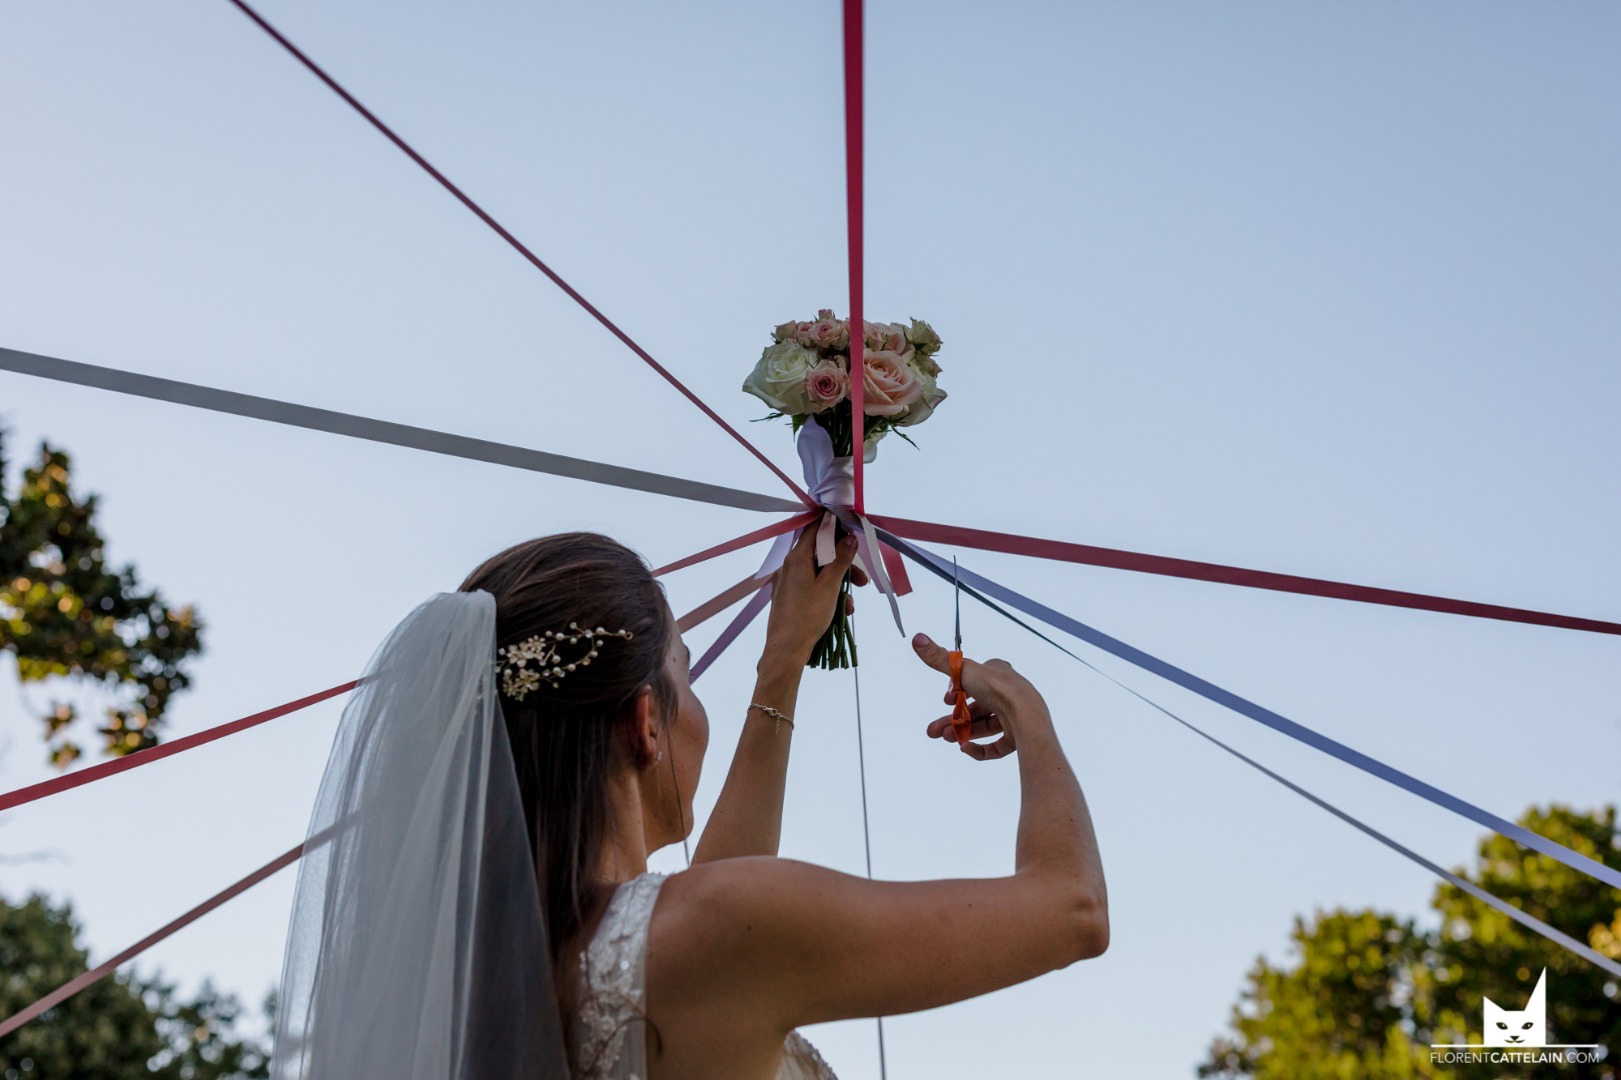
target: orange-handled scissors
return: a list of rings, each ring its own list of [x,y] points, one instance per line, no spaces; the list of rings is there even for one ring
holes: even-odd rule
[[[958,576],[956,558],[953,562],[953,575],[955,606],[955,625],[954,648],[948,652],[949,669],[953,699],[952,727],[959,746],[966,745],[970,740],[972,718],[967,697],[962,685],[963,660],[960,609],[960,583]]]

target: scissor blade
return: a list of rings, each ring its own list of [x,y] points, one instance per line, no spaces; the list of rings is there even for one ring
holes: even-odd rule
[[[953,573],[955,616],[955,627],[954,650],[960,652],[962,648],[962,642],[960,608],[960,582],[958,576],[956,557],[953,557]]]

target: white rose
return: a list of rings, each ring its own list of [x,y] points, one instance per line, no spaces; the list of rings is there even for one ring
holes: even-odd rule
[[[913,361],[915,367],[924,373],[933,376],[938,376],[941,367],[933,358],[941,347],[941,340],[930,324],[924,321],[913,318],[906,334],[907,340],[915,349],[916,355]]]
[[[819,361],[817,352],[792,341],[784,341],[767,347],[741,388],[760,399],[776,411],[791,415],[803,415],[811,412],[811,403],[805,391],[805,376]]]
[[[914,364],[913,369],[920,392],[918,399],[908,408],[904,414],[893,421],[897,426],[910,426],[920,423],[929,418],[934,410],[947,396],[946,392],[938,388],[935,376],[920,369]]]

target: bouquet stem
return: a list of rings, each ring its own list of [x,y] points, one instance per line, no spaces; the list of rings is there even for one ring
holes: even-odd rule
[[[844,410],[829,410],[807,417],[793,417],[795,433],[805,422],[815,423],[827,430],[836,456],[849,457],[853,452],[853,425],[851,416]],[[866,442],[871,443],[875,437],[882,435],[886,429],[886,417],[870,416],[865,418],[863,428]]]
[[[857,649],[846,607],[851,587],[850,572],[845,573],[836,603],[834,616],[828,628],[813,648],[807,667],[829,670],[849,668],[857,665]]]

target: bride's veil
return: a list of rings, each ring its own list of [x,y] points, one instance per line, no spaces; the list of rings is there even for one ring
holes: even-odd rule
[[[275,1080],[551,1080],[568,1076],[564,1039],[551,980],[548,943],[512,757],[495,692],[495,599],[489,592],[438,593],[411,612],[379,646],[343,714],[315,805],[296,888],[278,1005],[271,1075]]]

